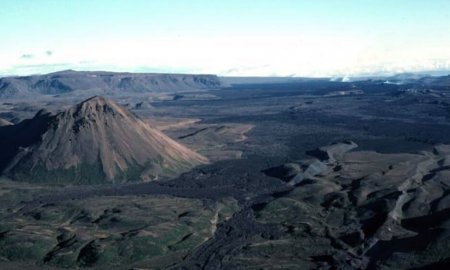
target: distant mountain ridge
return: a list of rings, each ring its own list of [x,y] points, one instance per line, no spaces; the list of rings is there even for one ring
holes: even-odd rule
[[[446,76],[434,77],[426,77],[421,79],[421,81],[424,85],[438,87],[446,87],[446,88],[450,87],[450,75]]]
[[[80,90],[88,91],[91,90],[100,90],[106,93],[131,93],[164,92],[191,91],[205,89],[217,89],[227,86],[215,75],[175,74],[139,73],[112,72],[98,71],[81,71],[68,70],[42,75],[18,76],[0,78],[0,98],[12,98],[31,97],[39,95],[51,95],[68,93],[73,91]]]
[[[0,173],[12,179],[20,181],[59,183],[81,184],[122,183],[132,181],[146,181],[174,176],[193,167],[207,162],[207,159],[173,140],[159,131],[153,128],[132,113],[111,100],[100,97],[93,97],[75,106],[57,114],[52,114],[44,110],[39,111],[34,118],[25,120],[18,124],[0,127]]]

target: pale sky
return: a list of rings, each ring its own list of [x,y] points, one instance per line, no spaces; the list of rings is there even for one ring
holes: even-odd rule
[[[232,76],[347,76],[440,70],[450,71],[450,0],[290,0],[226,0],[222,1],[208,0],[152,0],[75,0],[2,0],[0,12],[0,76],[45,73],[66,69],[147,72],[209,73]]]

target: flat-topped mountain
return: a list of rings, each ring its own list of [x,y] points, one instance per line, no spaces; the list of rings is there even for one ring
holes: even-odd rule
[[[124,73],[97,71],[78,71],[68,70],[42,75],[8,77],[0,78],[0,98],[10,98],[27,97],[46,94],[63,94],[78,90],[85,91],[101,91],[105,93],[135,93],[158,92],[166,92],[189,91],[205,89],[219,89],[226,85],[215,75],[170,74],[142,73]]]
[[[153,128],[133,114],[113,101],[100,97],[93,97],[65,111],[55,114],[42,110],[33,118],[11,126],[0,127],[0,172],[14,180],[40,182],[85,184],[94,183],[121,183],[130,181],[151,180],[169,176],[174,176],[195,166],[207,162],[205,158],[171,139],[159,131]]]

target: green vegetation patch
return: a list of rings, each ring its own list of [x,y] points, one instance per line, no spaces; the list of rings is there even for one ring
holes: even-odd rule
[[[211,237],[218,222],[230,217],[238,207],[235,199],[228,199],[218,202],[212,202],[205,205],[201,200],[180,198],[165,196],[132,196],[112,197],[95,197],[83,200],[73,200],[45,205],[40,205],[14,215],[0,214],[0,257],[7,261],[23,261],[66,268],[85,267],[162,267],[180,260],[198,246]]]

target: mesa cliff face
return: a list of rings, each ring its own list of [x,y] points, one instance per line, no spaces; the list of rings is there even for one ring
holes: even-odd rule
[[[131,181],[147,181],[176,175],[197,165],[208,162],[205,158],[171,139],[159,131],[153,128],[130,112],[112,101],[101,97],[93,97],[67,110],[54,115],[44,111],[39,111],[33,119],[27,120],[13,126],[7,126],[0,129],[1,146],[4,150],[0,156],[0,169],[3,174],[15,180],[42,182],[83,184],[97,183],[121,183]]]
[[[8,77],[0,78],[0,98],[18,98],[69,93],[75,91],[82,91],[86,92],[95,91],[100,91],[106,94],[127,93],[170,92],[177,92],[207,89],[209,90],[222,88],[226,85],[215,75],[177,74],[134,73],[122,73],[97,71],[93,72],[68,70],[49,74],[17,77]]]

